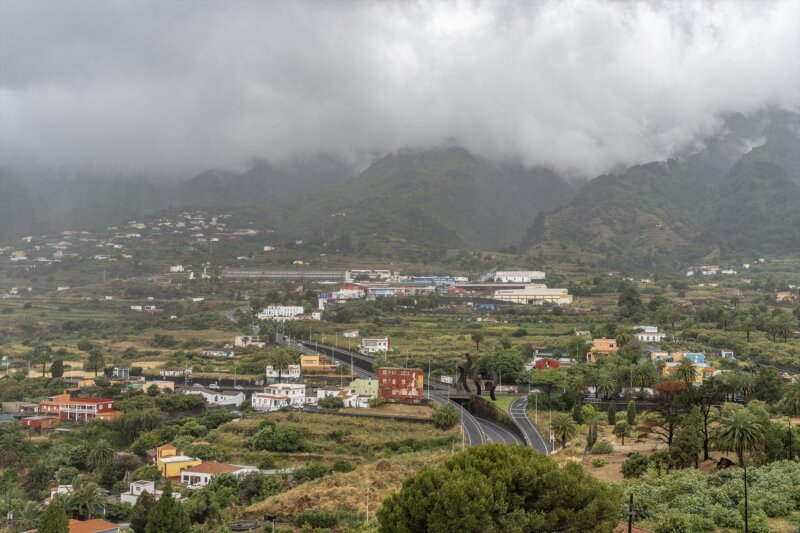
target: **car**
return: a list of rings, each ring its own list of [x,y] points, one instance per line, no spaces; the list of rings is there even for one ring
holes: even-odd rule
[[[214,389],[219,389],[220,387],[218,383],[213,383],[209,385],[209,388]]]
[[[202,388],[203,386],[203,385],[199,383],[195,383],[194,385],[193,383],[193,387]]]

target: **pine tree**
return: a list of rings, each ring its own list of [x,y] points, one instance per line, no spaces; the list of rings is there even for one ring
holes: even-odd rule
[[[190,519],[187,512],[181,504],[181,503],[174,500],[171,494],[171,488],[169,482],[164,488],[164,492],[156,504],[149,516],[145,530],[145,533],[189,533],[191,529]]]
[[[69,522],[66,512],[59,499],[55,498],[46,508],[38,523],[37,527],[38,533],[68,533],[69,529]]]
[[[677,468],[686,468],[691,466],[698,467],[698,462],[699,454],[703,449],[703,444],[701,430],[702,419],[698,408],[696,406],[684,421],[682,429],[676,436],[669,451],[669,457],[671,465]]]
[[[589,432],[587,438],[587,449],[591,449],[597,440],[597,421],[592,421],[589,428]]]
[[[609,403],[608,412],[608,424],[612,426],[616,425],[616,408],[615,403],[616,402],[612,401]]]
[[[634,400],[630,400],[627,406],[626,417],[628,425],[632,428],[635,424],[636,414],[636,406]]]
[[[131,513],[130,528],[136,533],[145,533],[149,515],[156,504],[155,500],[149,492],[142,492],[139,496],[133,508]]]
[[[582,408],[582,404],[578,401],[574,405],[572,413],[572,417],[577,424],[583,424],[585,420],[583,414]]]

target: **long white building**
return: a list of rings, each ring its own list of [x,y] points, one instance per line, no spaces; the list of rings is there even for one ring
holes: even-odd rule
[[[525,286],[524,288],[512,289],[499,289],[494,292],[494,299],[513,303],[535,305],[549,304],[564,305],[568,305],[572,303],[572,297],[565,288],[544,288],[540,286]]]
[[[510,283],[528,283],[545,280],[545,272],[539,271],[496,271],[493,278],[495,282]]]
[[[256,315],[260,320],[276,320],[280,321],[291,320],[295,320],[298,315],[302,315],[305,309],[301,306],[293,306],[269,305]]]

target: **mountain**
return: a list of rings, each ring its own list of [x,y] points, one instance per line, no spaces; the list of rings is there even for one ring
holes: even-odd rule
[[[476,156],[461,148],[442,148],[429,150],[402,151],[388,154],[376,161],[357,177],[285,205],[272,219],[276,226],[300,234],[313,232],[377,242],[403,241],[434,249],[462,247],[496,248],[518,243],[538,213],[544,210],[552,210],[567,203],[575,193],[571,185],[552,171],[542,168],[525,168],[519,165],[495,163]]]
[[[676,268],[692,261],[725,259],[729,255],[753,256],[768,253],[796,252],[800,245],[800,114],[771,109],[746,117],[737,113],[727,117],[720,132],[706,140],[701,150],[665,161],[634,166],[621,173],[600,176],[589,182],[568,206],[538,218],[529,230],[524,245],[533,252],[551,256],[583,254],[607,266],[636,269]]]
[[[326,156],[317,156],[275,164],[258,160],[242,174],[213,168],[179,184],[167,179],[144,176],[110,177],[90,172],[59,174],[40,168],[22,170],[5,166],[0,168],[0,240],[31,234],[39,234],[68,229],[99,229],[129,220],[155,215],[164,210],[183,208],[207,208],[226,209],[261,203],[275,203],[306,191],[335,185],[354,176],[352,170],[340,160]]]

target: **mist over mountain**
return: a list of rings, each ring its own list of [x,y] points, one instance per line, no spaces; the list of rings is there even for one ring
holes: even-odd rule
[[[739,114],[728,115],[722,130],[708,140],[700,151],[666,161],[634,166],[624,172],[600,176],[588,183],[568,206],[539,218],[529,230],[526,242],[534,253],[567,253],[590,254],[605,264],[638,268],[676,267],[690,260],[720,260],[731,254],[756,256],[767,253],[785,253],[800,249],[800,149],[800,114],[772,109],[746,117]]]

